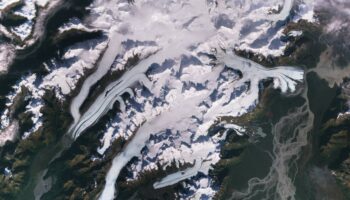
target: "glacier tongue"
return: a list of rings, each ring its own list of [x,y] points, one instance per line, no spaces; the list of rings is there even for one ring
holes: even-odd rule
[[[204,65],[195,65],[191,64],[182,68],[182,72],[171,72],[167,70],[150,76],[153,86],[149,89],[152,94],[160,94],[148,97],[136,96],[135,101],[141,103],[141,113],[131,107],[126,111],[129,115],[128,119],[135,119],[134,123],[138,127],[133,137],[124,150],[114,158],[112,166],[107,175],[105,188],[100,199],[111,199],[114,195],[115,182],[119,175],[120,170],[134,157],[140,156],[140,152],[152,135],[157,134],[162,135],[166,130],[170,130],[173,135],[179,132],[179,137],[175,137],[169,145],[174,147],[161,151],[162,145],[149,145],[150,152],[157,152],[158,161],[164,165],[170,163],[174,160],[178,162],[189,163],[195,163],[195,167],[185,172],[171,175],[155,185],[157,188],[193,176],[200,171],[207,175],[211,165],[219,161],[220,143],[224,138],[207,137],[209,128],[214,125],[220,116],[240,116],[256,105],[259,93],[259,81],[271,77],[279,83],[275,85],[284,92],[295,90],[295,85],[303,79],[303,71],[289,67],[280,67],[273,69],[266,69],[254,62],[230,55],[222,57],[224,64],[214,66]],[[243,72],[243,78],[237,79],[238,75],[225,77],[224,81],[221,79],[225,70],[229,70],[225,65]],[[250,87],[244,87],[243,91],[232,97],[240,86],[244,86],[246,82],[250,82]],[[210,97],[217,90],[217,99],[213,102]],[[193,82],[187,77],[196,77],[198,82]],[[210,68],[201,73],[200,68]],[[191,147],[186,148],[181,142],[185,143]],[[118,84],[113,90],[120,90]],[[183,141],[184,138],[192,138],[188,141]],[[158,101],[162,102],[158,105],[153,105]],[[202,106],[209,103],[210,107]],[[177,181],[172,178],[178,177]],[[164,83],[163,87],[158,85]],[[120,124],[125,123],[121,120]],[[153,110],[157,110],[156,114]]]
[[[71,113],[74,119],[74,123],[77,123],[80,117],[80,113],[79,110],[84,101],[87,97],[90,89],[92,85],[93,85],[100,79],[105,75],[106,75],[112,65],[115,58],[118,54],[120,51],[120,35],[116,33],[115,29],[111,28],[109,41],[108,44],[106,51],[100,61],[96,71],[85,80],[83,85],[79,93],[73,100],[70,107],[71,111]]]

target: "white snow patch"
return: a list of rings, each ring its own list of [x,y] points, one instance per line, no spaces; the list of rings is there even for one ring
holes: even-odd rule
[[[5,44],[0,44],[0,74],[5,73],[8,71],[8,68],[12,61],[14,57],[14,49],[11,45]]]
[[[19,126],[18,128],[18,123],[17,121],[13,121],[11,125],[4,129],[5,130],[0,131],[0,147],[4,145],[8,141],[14,141],[18,132]]]
[[[16,27],[11,28],[11,30],[16,36],[20,37],[22,41],[26,39],[31,34],[33,26],[33,22],[32,21],[28,21]]]
[[[294,37],[298,37],[302,35],[304,33],[302,31],[292,30],[294,31],[290,31],[288,34],[288,36]]]
[[[50,0],[36,0],[36,4],[39,6],[44,7],[48,4]]]
[[[25,23],[24,23],[16,27],[11,28],[12,33],[21,38],[22,41],[26,39],[32,33],[34,22],[33,20],[35,19],[37,13],[34,0],[25,0],[24,3],[24,5],[14,12],[14,14],[22,16],[28,19],[27,20]]]
[[[15,3],[20,2],[20,0],[0,0],[0,11],[6,8],[11,5]],[[1,16],[1,12],[0,12],[0,16]]]
[[[314,0],[304,0],[304,2],[298,5],[298,11],[294,17],[293,16],[293,21],[297,22],[298,21],[302,19],[303,20],[305,20],[311,23],[317,22],[316,21],[315,14],[314,12],[315,4]]]
[[[108,128],[106,133],[104,135],[101,141],[103,142],[103,146],[100,148],[98,148],[97,152],[102,155],[104,154],[107,149],[110,145],[112,138],[114,130],[114,129],[115,128],[112,127]]]
[[[67,31],[72,30],[81,30],[89,32],[94,30],[95,29],[90,29],[83,24],[82,23],[78,18],[73,18],[69,20],[70,21],[64,24],[60,27],[59,28],[59,33],[61,34]]]
[[[52,88],[56,89],[57,96],[65,96],[71,93],[71,91],[75,89],[78,82],[80,78],[84,76],[87,70],[94,68],[96,63],[99,58],[101,53],[106,47],[107,43],[105,42],[101,42],[95,45],[91,42],[78,44],[69,48],[63,56],[63,58],[68,60],[68,63],[58,64],[48,75],[43,78],[43,82],[39,88]]]
[[[25,0],[24,2],[24,6],[20,7],[18,11],[17,9],[14,13],[14,14],[22,16],[28,19],[28,20],[32,20],[34,19],[36,15],[36,11],[35,4],[33,0]]]
[[[191,200],[208,199],[212,199],[217,191],[218,190],[213,189],[212,185],[213,180],[208,176],[199,176],[201,177],[192,179],[186,183],[187,182],[182,183],[184,188],[186,188],[185,192],[182,192],[178,194],[180,200],[185,200],[189,199]]]

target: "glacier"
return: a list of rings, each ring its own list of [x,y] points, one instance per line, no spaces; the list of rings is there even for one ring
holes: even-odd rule
[[[253,111],[258,103],[261,90],[261,82],[271,80],[274,88],[284,94],[295,93],[304,82],[304,69],[297,66],[286,66],[266,67],[251,60],[237,55],[236,51],[242,50],[266,57],[283,55],[288,43],[281,40],[284,35],[285,22],[289,20],[296,21],[301,19],[314,22],[312,9],[313,1],[274,0],[262,1],[166,0],[162,1],[146,0],[139,0],[132,3],[126,0],[114,0],[110,1],[96,0],[89,6],[90,16],[84,21],[72,20],[59,28],[58,33],[62,34],[73,29],[86,31],[101,30],[106,38],[77,44],[66,49],[63,53],[62,62],[54,58],[45,64],[48,73],[43,76],[27,75],[12,88],[14,92],[6,97],[8,101],[7,108],[1,117],[3,130],[10,130],[16,122],[9,118],[8,114],[14,98],[19,94],[21,86],[28,85],[33,98],[25,110],[34,114],[32,120],[37,125],[24,136],[29,135],[41,126],[41,99],[47,89],[54,90],[57,97],[63,101],[78,89],[78,94],[72,97],[70,112],[74,120],[66,135],[75,140],[96,123],[118,102],[120,112],[116,112],[112,122],[106,125],[106,129],[97,152],[103,156],[115,139],[122,138],[127,139],[127,145],[116,155],[106,176],[106,183],[99,199],[113,199],[117,194],[115,186],[121,170],[125,168],[133,174],[127,180],[137,180],[140,173],[157,169],[159,163],[165,171],[173,162],[180,170],[154,182],[153,187],[157,189],[193,178],[199,174],[203,175],[200,183],[187,184],[187,187],[202,187],[195,192],[193,199],[200,198],[202,194],[212,196],[216,193],[211,187],[209,172],[220,159],[220,149],[230,129],[238,135],[246,134],[245,127],[223,121],[224,117],[238,117]],[[61,2],[44,0],[32,1],[28,0],[25,7],[17,14],[24,15],[30,21],[13,29],[11,33],[18,36],[29,45],[40,39],[43,34],[44,18]],[[95,84],[113,71],[119,71],[122,76],[108,84],[85,111],[81,109]],[[212,136],[208,134],[212,127],[221,126],[226,130]],[[304,33],[295,29],[287,35],[296,38]],[[132,66],[126,66],[127,61],[137,56],[140,60]],[[35,24],[29,23],[36,12],[40,13]],[[296,5],[300,8],[291,19],[290,14]],[[191,165],[183,170],[179,167],[185,164]],[[40,11],[35,11],[34,5],[40,6]],[[82,81],[82,86],[78,88],[78,81]],[[124,98],[126,93],[130,98]],[[135,157],[135,162],[129,163]],[[87,75],[89,69],[92,73]]]

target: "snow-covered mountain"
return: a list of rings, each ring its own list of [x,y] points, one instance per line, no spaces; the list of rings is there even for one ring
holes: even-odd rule
[[[3,194],[11,198],[20,189],[19,199],[29,194],[36,199],[63,199],[63,190],[72,198],[102,199],[131,198],[129,189],[137,188],[136,198],[144,198],[144,191],[170,191],[171,198],[182,199],[200,199],[227,198],[228,193],[232,199],[255,199],[262,191],[268,199],[274,192],[273,199],[296,199],[298,186],[291,174],[296,173],[294,167],[303,158],[302,151],[309,145],[307,136],[311,133],[321,111],[309,95],[316,88],[310,74],[316,74],[330,83],[341,83],[343,78],[347,77],[347,68],[331,70],[327,62],[346,61],[346,56],[336,56],[337,45],[328,44],[321,38],[331,38],[335,41],[342,36],[338,25],[346,14],[346,10],[328,21],[323,18],[326,9],[321,1],[305,0],[267,0],[263,1],[241,0],[109,0],[78,1],[12,0],[0,2],[0,32],[4,40],[0,44],[0,70],[4,85],[0,87],[0,107],[1,119],[0,134],[1,156],[4,164],[0,164],[11,177],[7,176]],[[259,145],[269,140],[262,150],[267,158],[256,165],[269,165],[263,175],[250,177],[240,188],[229,187],[229,179],[236,179],[227,171],[236,170],[236,163],[245,163],[244,159],[251,146]],[[335,2],[331,0],[329,8],[340,9]],[[158,194],[148,194],[150,199]],[[68,170],[72,175],[63,176]],[[76,177],[76,170],[81,179]]]

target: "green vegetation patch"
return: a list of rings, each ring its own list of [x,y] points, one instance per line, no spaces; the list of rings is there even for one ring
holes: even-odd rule
[[[4,177],[4,175],[0,175],[1,177],[3,187],[0,188],[0,197],[7,199],[13,199],[18,196],[18,194],[32,182],[35,175],[33,168],[40,167],[38,168],[43,168],[46,166],[36,166],[41,164],[41,160],[37,158],[37,154],[38,154],[47,147],[54,146],[66,131],[72,119],[67,111],[68,109],[68,105],[63,103],[56,99],[52,91],[46,91],[46,92],[43,98],[45,105],[42,109],[44,125],[37,131],[33,133],[27,138],[23,140],[20,140],[14,144],[7,144],[2,148],[0,153],[1,163],[7,163],[4,167],[8,167],[12,170],[13,176],[11,177]],[[19,118],[21,122],[21,117],[19,117]],[[19,116],[23,114],[22,112]]]

